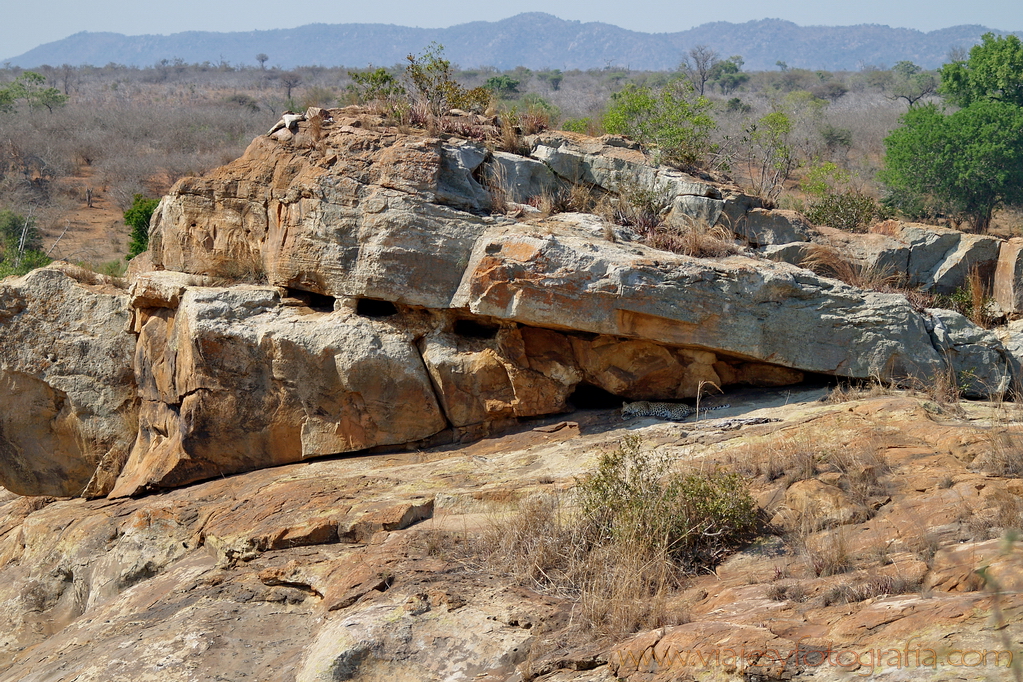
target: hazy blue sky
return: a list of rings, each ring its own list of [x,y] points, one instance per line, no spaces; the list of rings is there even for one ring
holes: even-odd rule
[[[842,25],[874,23],[927,31],[962,24],[977,24],[1008,31],[1023,30],[1023,15],[1020,0],[987,0],[965,3],[958,0],[863,0],[847,2],[822,2],[818,0],[792,0],[770,4],[757,0],[675,3],[640,0],[527,0],[513,3],[482,3],[477,0],[449,0],[446,4],[407,0],[376,0],[357,2],[311,0],[178,0],[162,3],[134,0],[3,0],[4,10],[0,28],[0,58],[14,57],[40,44],[55,41],[81,31],[109,31],[127,34],[167,34],[190,30],[243,31],[293,27],[311,23],[385,23],[424,27],[442,27],[479,20],[493,21],[526,11],[545,11],[565,19],[611,23],[629,29],[648,32],[674,32],[712,21],[742,22],[766,18],[788,19],[802,25]]]

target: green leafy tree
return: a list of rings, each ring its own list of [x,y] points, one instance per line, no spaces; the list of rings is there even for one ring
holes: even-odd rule
[[[521,82],[506,75],[500,75],[489,78],[486,82],[483,87],[491,91],[499,97],[506,98],[518,94],[518,88]]]
[[[13,111],[18,100],[24,100],[31,108],[45,108],[52,113],[53,109],[65,106],[69,97],[56,88],[46,87],[46,78],[36,72],[26,71],[12,83],[0,89],[0,112],[8,113]]]
[[[750,75],[741,71],[744,61],[741,56],[733,55],[727,59],[718,62],[713,65],[710,71],[708,82],[715,84],[726,95],[731,93],[749,81]]]
[[[1023,107],[1023,43],[1016,35],[997,36],[989,32],[982,37],[982,42],[971,48],[968,60],[951,62],[942,66],[940,92],[949,101],[961,107],[967,107],[978,101],[993,100]]]
[[[603,119],[604,128],[608,133],[625,135],[645,145],[656,145],[662,162],[682,167],[698,165],[712,148],[709,141],[710,132],[716,126],[709,113],[712,103],[703,96],[695,96],[692,84],[685,80],[676,80],[658,91],[633,85],[613,95]]]
[[[131,227],[129,250],[126,260],[130,260],[148,249],[150,224],[152,216],[159,202],[159,199],[151,199],[136,193],[132,206],[124,214],[125,224]]]
[[[983,232],[988,228],[993,211],[1002,204],[1023,203],[1023,108],[1001,101],[979,100],[950,115],[946,115],[933,104],[911,108],[903,117],[901,126],[885,139],[886,155],[885,168],[879,176],[890,192],[904,197],[903,201],[911,205],[928,205],[970,222],[975,232]]]
[[[889,96],[895,100],[902,99],[906,101],[909,106],[913,106],[925,97],[936,93],[939,83],[936,73],[924,70],[919,66],[910,61],[901,61],[891,68],[892,77],[889,84],[890,92]]]
[[[564,78],[564,75],[561,70],[557,69],[540,71],[536,75],[541,81],[545,82],[555,91],[559,90],[560,85]]]

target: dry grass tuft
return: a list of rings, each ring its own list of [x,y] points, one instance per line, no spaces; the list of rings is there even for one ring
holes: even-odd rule
[[[843,257],[839,250],[829,245],[809,244],[805,255],[800,264],[801,266],[823,276],[834,278],[861,289],[874,290],[884,287],[896,287],[901,279],[889,269],[857,264]]]
[[[859,602],[878,597],[905,594],[915,592],[921,587],[919,581],[901,577],[885,575],[870,575],[850,583],[837,585],[821,595],[820,601],[824,607],[834,604],[847,604]]]
[[[984,452],[974,460],[970,467],[989,475],[1014,478],[1023,477],[1023,433],[1006,429],[992,429],[986,433]]]
[[[875,436],[856,446],[837,449],[828,456],[827,461],[837,467],[842,474],[839,485],[849,496],[852,501],[869,507],[872,498],[885,495],[888,491],[888,487],[882,477],[891,473],[886,456],[887,448],[880,436]]]
[[[654,228],[644,242],[651,247],[693,257],[722,257],[740,253],[744,250],[736,241],[731,231],[721,226],[708,226],[705,221],[686,226],[677,226],[661,225]]]
[[[853,558],[849,551],[845,529],[838,529],[812,535],[799,535],[796,540],[796,544],[808,569],[817,577],[823,577],[841,574],[847,571],[853,567]]]

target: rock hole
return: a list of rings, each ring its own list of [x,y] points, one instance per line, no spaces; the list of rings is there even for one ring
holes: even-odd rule
[[[317,312],[334,312],[335,297],[318,293],[295,289],[288,287],[287,292],[288,296],[302,301],[305,305]]]
[[[453,330],[456,335],[468,338],[481,339],[491,339],[495,338],[499,330],[499,326],[486,324],[473,320],[456,320]]]
[[[357,301],[356,309],[356,313],[361,316],[371,318],[383,318],[395,315],[399,312],[393,302],[373,299],[363,298]]]
[[[601,388],[582,381],[568,398],[568,402],[578,409],[617,409],[622,407],[624,399]]]

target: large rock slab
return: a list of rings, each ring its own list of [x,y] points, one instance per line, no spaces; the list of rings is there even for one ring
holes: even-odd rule
[[[984,282],[991,281],[999,255],[1000,239],[991,236],[966,234],[957,230],[929,225],[908,223],[899,225],[893,230],[895,238],[907,244],[911,252],[907,268],[909,286],[918,286],[939,294],[948,294],[965,285],[971,270],[977,268]]]
[[[331,313],[282,304],[278,288],[242,286],[229,288],[193,287],[185,290],[176,309],[161,307],[140,310],[137,323],[139,335],[135,363],[141,406],[138,438],[113,494],[126,495],[314,457],[418,440],[442,430],[446,424],[411,333],[389,321],[364,318],[343,308]]]
[[[0,282],[0,485],[21,495],[96,496],[108,493],[125,460],[134,438],[137,409],[132,364],[135,339],[130,328],[131,313],[123,283],[63,263]]]
[[[452,304],[485,315],[553,329],[571,329],[713,351],[741,359],[759,361],[806,371],[853,377],[886,376],[930,376],[944,365],[931,343],[922,319],[901,296],[866,292],[785,264],[767,264],[743,258],[700,260],[669,254],[633,244],[596,243],[576,233],[558,230],[557,219],[546,222],[548,234],[525,235],[513,230],[494,228],[478,243],[463,282]]]

